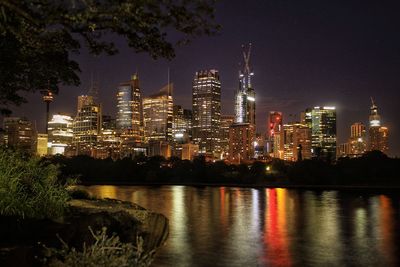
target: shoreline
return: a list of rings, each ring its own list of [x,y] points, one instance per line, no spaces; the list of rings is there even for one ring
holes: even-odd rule
[[[233,187],[252,188],[256,189],[267,188],[281,188],[290,189],[313,190],[358,190],[366,190],[364,191],[372,190],[395,191],[400,191],[400,186],[368,185],[303,185],[299,184],[295,185],[281,184],[240,184],[234,183],[230,184],[224,183],[187,183],[167,182],[163,183],[159,182],[138,182],[132,183],[113,181],[115,182],[107,182],[85,183],[79,183],[78,186],[96,186],[101,185],[124,186],[180,186],[203,187]]]

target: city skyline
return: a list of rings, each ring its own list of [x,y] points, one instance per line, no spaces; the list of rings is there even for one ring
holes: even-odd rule
[[[121,48],[121,54],[112,57],[102,56],[96,58],[88,55],[85,50],[75,58],[81,65],[82,71],[81,76],[82,84],[79,88],[62,87],[59,93],[51,104],[50,113],[67,112],[74,114],[76,96],[87,93],[91,79],[91,75],[98,76],[100,101],[103,105],[103,113],[115,116],[115,101],[114,96],[119,83],[126,80],[137,70],[141,79],[142,94],[146,97],[166,83],[168,66],[171,71],[171,79],[175,86],[174,103],[190,109],[191,97],[191,80],[194,72],[203,69],[217,68],[221,76],[222,90],[222,114],[234,114],[233,99],[237,84],[238,62],[241,61],[240,46],[249,42],[253,44],[252,63],[256,78],[252,81],[257,92],[257,132],[265,132],[269,111],[278,110],[284,112],[284,123],[292,121],[290,114],[297,114],[305,108],[317,105],[332,105],[337,107],[338,116],[338,144],[348,140],[348,129],[352,123],[359,121],[367,125],[371,95],[380,107],[383,123],[390,128],[389,146],[391,155],[400,156],[399,125],[399,117],[394,99],[399,97],[397,90],[400,82],[396,75],[399,52],[397,48],[400,41],[398,36],[392,35],[396,27],[395,14],[390,11],[390,6],[383,6],[373,11],[374,6],[367,4],[359,7],[353,3],[349,3],[347,12],[338,5],[332,4],[328,10],[321,5],[300,4],[282,5],[271,3],[261,3],[250,2],[238,13],[238,1],[231,1],[226,7],[223,2],[217,5],[217,20],[224,27],[219,36],[205,37],[195,40],[187,46],[176,48],[177,57],[172,61],[161,60],[155,61],[145,54],[135,54],[120,42],[117,37],[116,42]],[[13,109],[15,116],[26,116],[37,123],[38,129],[44,129],[45,108],[38,94],[28,96],[29,103]],[[341,16],[341,20],[327,21],[334,15]],[[367,33],[364,27],[363,23],[369,26]],[[232,20],[232,16],[236,16],[238,21]],[[358,33],[355,37],[351,37],[351,33]],[[369,14],[374,11],[373,19]]]

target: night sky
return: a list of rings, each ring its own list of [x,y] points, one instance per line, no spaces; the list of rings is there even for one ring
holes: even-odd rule
[[[222,83],[222,114],[233,114],[233,103],[234,91],[238,85],[238,63],[242,60],[241,45],[250,42],[254,45],[251,61],[254,72],[253,85],[256,92],[257,132],[265,132],[267,115],[270,110],[284,111],[284,122],[299,120],[299,113],[307,107],[333,105],[337,106],[338,132],[338,143],[345,142],[349,136],[351,123],[360,121],[367,124],[371,95],[375,100],[382,118],[383,124],[389,127],[390,155],[400,156],[400,114],[399,110],[400,90],[400,27],[399,3],[382,1],[301,1],[297,0],[255,1],[240,1],[224,0],[217,3],[217,21],[223,28],[218,36],[197,38],[190,45],[176,48],[176,57],[173,61],[151,59],[146,53],[137,54],[126,46],[121,38],[114,39],[120,49],[120,55],[93,57],[83,49],[80,55],[73,57],[81,64],[81,87],[63,87],[51,106],[51,113],[64,112],[74,114],[76,109],[76,96],[87,93],[90,83],[91,73],[99,77],[100,99],[104,108],[104,114],[116,116],[116,88],[120,82],[128,80],[131,74],[138,70],[144,97],[155,92],[167,83],[167,69],[170,68],[171,80],[175,84],[174,103],[191,109],[191,87],[194,74],[197,70],[212,68],[219,70]],[[39,130],[44,130],[45,106],[41,101],[39,93],[28,97],[29,103],[15,110],[14,115],[23,115],[36,122]]]

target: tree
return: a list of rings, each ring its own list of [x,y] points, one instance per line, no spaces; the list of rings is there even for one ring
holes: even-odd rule
[[[88,47],[90,53],[97,55],[104,53],[111,55],[119,52],[110,39],[117,35],[123,37],[131,48],[138,52],[148,52],[153,58],[162,57],[169,59],[174,58],[174,44],[168,39],[167,33],[178,32],[179,37],[175,44],[185,43],[195,36],[215,34],[219,27],[213,22],[214,16],[214,0],[61,0],[0,0],[0,109],[3,113],[8,111],[8,105],[19,105],[27,101],[19,94],[24,91],[31,92],[44,89],[49,89],[56,93],[60,84],[69,85],[79,85],[79,78],[77,74],[80,70],[78,64],[70,58],[71,53],[78,53],[83,43]]]

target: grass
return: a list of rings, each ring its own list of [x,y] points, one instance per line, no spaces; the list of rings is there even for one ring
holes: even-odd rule
[[[147,253],[144,252],[143,247],[143,238],[138,237],[136,247],[133,244],[120,242],[119,237],[115,235],[107,236],[107,230],[105,227],[100,231],[94,233],[90,226],[89,229],[94,239],[94,243],[89,246],[84,245],[81,251],[71,248],[65,242],[60,239],[62,246],[60,249],[50,248],[46,248],[48,251],[48,255],[44,262],[49,266],[56,267],[64,267],[68,266],[75,267],[129,267],[145,267],[150,265],[154,256],[154,251]]]
[[[47,218],[57,218],[63,215],[70,197],[65,187],[57,182],[58,169],[56,165],[44,163],[39,157],[29,156],[19,152],[0,148],[0,215],[7,216],[16,216],[24,218],[34,218],[38,219]]]

